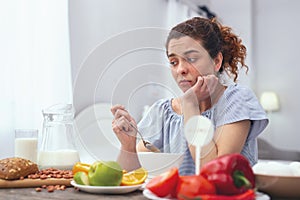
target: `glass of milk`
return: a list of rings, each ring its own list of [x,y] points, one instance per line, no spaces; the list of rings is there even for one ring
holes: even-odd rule
[[[37,148],[38,142],[38,130],[36,129],[16,129],[15,132],[15,157],[19,157],[24,158],[36,163],[37,161],[37,152],[38,146]]]

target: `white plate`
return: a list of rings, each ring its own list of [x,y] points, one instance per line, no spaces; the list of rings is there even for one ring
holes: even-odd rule
[[[120,148],[120,144],[117,138],[112,130],[111,124],[113,119],[112,113],[110,111],[111,105],[106,103],[99,103],[90,106],[80,112],[75,118],[75,143],[77,147],[80,157],[81,162],[92,163],[97,160],[106,160],[104,161],[112,160],[116,160]]]
[[[146,198],[153,200],[177,200],[173,198],[164,198],[158,197],[149,190],[148,189],[144,189],[143,194]],[[260,192],[256,192],[256,200],[270,200],[270,197],[266,194]]]
[[[132,192],[141,188],[142,184],[130,186],[89,186],[76,184],[74,180],[72,180],[70,184],[82,191],[90,193],[103,194],[123,194]]]

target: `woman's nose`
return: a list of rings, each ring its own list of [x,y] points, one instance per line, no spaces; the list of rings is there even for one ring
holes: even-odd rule
[[[184,61],[181,61],[178,65],[177,69],[177,73],[180,74],[186,74],[188,71],[188,63]]]

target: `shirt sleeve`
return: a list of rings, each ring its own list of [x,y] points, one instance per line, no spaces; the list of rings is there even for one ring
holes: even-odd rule
[[[162,100],[158,100],[160,101],[155,102],[149,109],[148,111],[138,124],[139,131],[143,134],[143,138],[148,141],[154,144],[157,148],[162,148],[162,142],[163,134],[162,136],[163,128],[163,121],[162,108],[163,104]]]
[[[268,124],[268,120],[265,112],[252,90],[246,87],[234,86],[235,87],[223,96],[225,97],[221,99],[220,105],[218,108],[216,119],[216,127],[244,120],[250,120],[251,124],[250,131],[248,135],[248,139],[250,140],[256,137],[265,129]]]
[[[171,106],[171,99],[163,99],[156,102],[151,106],[149,110],[139,123],[138,126],[145,140],[147,140],[152,143],[159,148],[164,152],[181,152],[185,150],[186,141],[183,132],[182,134],[183,117],[174,112]]]

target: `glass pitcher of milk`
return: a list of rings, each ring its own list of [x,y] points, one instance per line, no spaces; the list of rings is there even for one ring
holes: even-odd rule
[[[50,168],[63,169],[71,169],[75,163],[80,161],[79,154],[75,147],[74,132],[74,109],[72,104],[56,104],[42,111],[44,119],[43,126],[41,144],[38,154],[38,164],[40,169]]]

